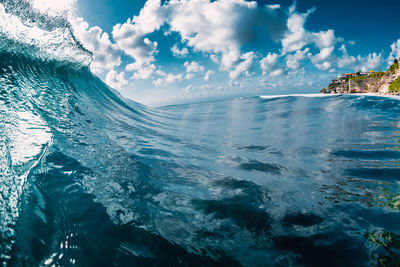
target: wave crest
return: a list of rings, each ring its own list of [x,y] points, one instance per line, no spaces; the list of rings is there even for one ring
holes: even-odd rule
[[[92,59],[92,53],[84,48],[75,37],[71,26],[65,14],[61,14],[54,16],[48,13],[41,13],[39,10],[32,8],[32,3],[25,0],[4,0],[0,2],[0,53],[7,53],[37,59],[44,61],[56,61],[64,63],[73,63],[82,66],[88,66]]]

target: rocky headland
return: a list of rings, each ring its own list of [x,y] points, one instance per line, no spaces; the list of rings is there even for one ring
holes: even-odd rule
[[[328,87],[328,90],[322,87],[321,93],[339,94],[365,93],[386,94],[400,95],[400,68],[398,60],[395,60],[392,66],[385,72],[376,72],[372,71],[366,72],[349,73],[341,75],[331,81]]]

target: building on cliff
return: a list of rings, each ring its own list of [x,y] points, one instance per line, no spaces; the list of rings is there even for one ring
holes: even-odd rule
[[[388,71],[384,72],[378,72],[370,71],[366,72],[348,73],[336,76],[338,77],[332,80],[329,85],[327,93],[335,94],[366,93],[399,94],[400,88],[396,89],[393,85],[400,84],[400,69],[399,64],[396,60],[395,63],[390,67]]]

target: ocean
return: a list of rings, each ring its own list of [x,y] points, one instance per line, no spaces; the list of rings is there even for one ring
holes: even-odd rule
[[[62,20],[49,22],[46,17],[13,7],[11,1],[1,1],[6,8],[0,9],[0,18],[16,19],[24,14],[34,26],[43,31],[37,40],[51,34],[64,38],[49,38],[46,44],[5,34],[8,24],[0,22],[0,258],[3,266],[372,266],[400,266],[400,98],[354,95],[297,95],[265,96],[153,108],[125,99],[89,71],[90,54],[71,38],[68,23]]]

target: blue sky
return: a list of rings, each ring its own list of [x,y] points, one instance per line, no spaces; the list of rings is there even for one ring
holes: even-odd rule
[[[75,4],[71,19],[75,34],[85,47],[93,52],[94,58],[91,68],[93,72],[128,98],[153,106],[190,102],[225,97],[250,96],[264,94],[315,93],[327,85],[332,78],[341,73],[362,70],[384,70],[393,59],[400,57],[400,15],[400,1],[385,1],[381,3],[374,1],[320,1],[302,0],[294,1],[198,0],[143,1],[113,0],[70,0]]]

